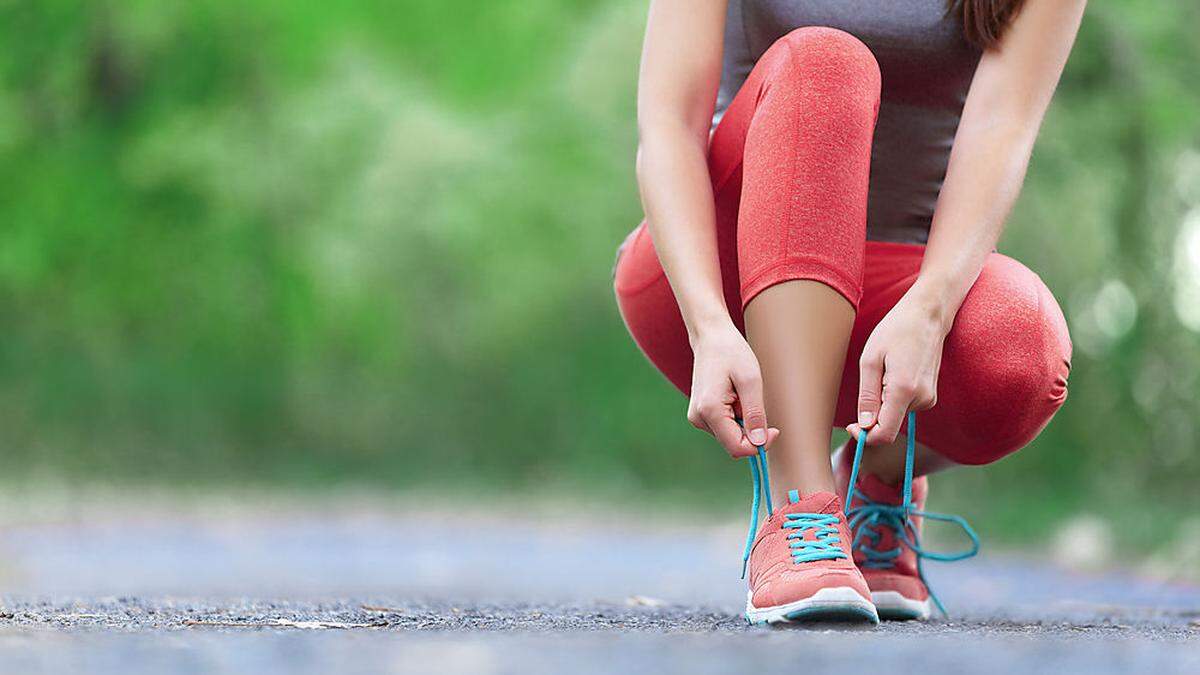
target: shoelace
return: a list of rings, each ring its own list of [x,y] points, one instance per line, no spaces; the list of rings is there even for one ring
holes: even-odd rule
[[[753,488],[753,493],[750,523],[743,555],[742,578],[745,579],[748,561],[757,531],[760,513],[761,497],[765,496],[768,518],[773,517],[773,509],[770,492],[770,487],[765,446],[756,446],[757,454],[749,457]],[[740,417],[737,423],[742,424]]]
[[[863,431],[858,435],[844,509],[853,538],[851,549],[862,551],[866,559],[863,565],[878,569],[890,569],[901,553],[900,544],[906,545],[916,554],[918,575],[942,615],[948,616],[944,606],[926,579],[922,562],[926,558],[947,563],[976,556],[981,546],[978,536],[965,519],[956,515],[912,509],[912,487],[915,452],[915,412],[907,415],[907,437],[902,502],[899,506],[871,501],[856,486],[867,433]],[[818,529],[819,546],[814,540],[802,540],[802,532],[806,529],[827,527],[826,523],[813,520],[821,514],[789,514],[783,527],[793,527],[801,531],[789,534],[794,562],[835,558],[805,556],[831,555],[834,550],[839,558],[845,556],[837,546],[836,516],[823,516],[832,520],[832,538]],[[768,518],[773,516],[767,460],[765,446],[756,446],[757,454],[749,457],[753,489],[750,524],[743,554],[742,578],[745,578],[749,558],[757,532],[762,499],[766,501]],[[958,524],[971,541],[969,550],[949,554],[927,551],[920,546],[920,539],[912,520],[912,516]],[[865,545],[861,540],[868,536],[876,543],[882,536],[878,531],[878,527],[887,527],[896,532],[897,546],[882,552]],[[856,499],[863,503],[851,509],[850,504]]]
[[[907,419],[907,436],[904,479],[901,505],[874,502],[858,489],[857,481],[866,437],[865,430],[859,434],[853,459],[845,511],[853,538],[851,549],[862,552],[865,558],[864,566],[876,569],[891,569],[901,553],[901,544],[906,546],[916,554],[918,576],[929,592],[931,598],[943,616],[948,616],[944,606],[926,579],[922,563],[924,559],[946,562],[962,560],[976,555],[980,548],[980,539],[964,518],[954,515],[912,509],[912,490],[915,450],[915,413],[909,412]],[[920,539],[912,520],[913,516],[959,525],[971,541],[971,546],[963,551],[952,553],[927,552],[920,544]],[[877,550],[863,543],[868,538],[876,545],[882,537],[881,528],[887,528],[894,532],[897,546],[886,550]],[[862,503],[858,506],[849,508],[856,499]]]
[[[787,534],[794,564],[823,560],[832,560],[843,559],[847,557],[840,547],[840,538],[838,528],[838,519],[837,515],[808,513],[786,514],[786,520],[781,526],[786,529],[795,529],[799,531]],[[804,539],[804,532],[813,531],[813,539]]]
[[[787,535],[793,563],[798,564],[812,561],[841,559],[847,557],[840,547],[837,516],[826,514],[800,513],[786,515],[782,528],[798,530]],[[768,519],[774,516],[765,446],[756,446],[757,454],[749,457],[753,488],[753,494],[750,524],[743,554],[742,578],[745,578],[749,558],[757,532],[762,501],[766,502]],[[813,539],[804,539],[806,531],[813,531]],[[798,492],[793,490],[788,493],[798,500]]]

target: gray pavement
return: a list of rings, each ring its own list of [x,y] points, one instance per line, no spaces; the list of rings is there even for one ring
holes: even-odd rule
[[[1146,580],[1130,573],[1072,574],[1032,559],[996,554],[953,565],[930,565],[930,576],[953,614],[949,620],[885,625],[877,629],[823,625],[794,629],[749,628],[739,618],[745,590],[739,578],[740,522],[711,527],[600,514],[580,519],[539,510],[527,515],[496,515],[484,509],[431,510],[380,504],[341,509],[208,506],[79,512],[67,517],[10,519],[0,532],[0,672],[183,673],[636,672],[855,672],[858,666],[907,672],[1200,673],[1200,587]]]

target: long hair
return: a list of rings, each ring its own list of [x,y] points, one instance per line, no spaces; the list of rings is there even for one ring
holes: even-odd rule
[[[947,0],[947,11],[957,13],[962,21],[965,40],[980,49],[988,49],[996,46],[1006,30],[1023,5],[1023,0]]]

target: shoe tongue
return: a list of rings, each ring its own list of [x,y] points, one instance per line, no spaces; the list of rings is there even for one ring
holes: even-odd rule
[[[787,493],[788,503],[781,510],[788,513],[819,513],[832,514],[840,511],[840,500],[835,494],[828,492],[816,492],[805,495],[801,495],[800,491],[792,489]]]

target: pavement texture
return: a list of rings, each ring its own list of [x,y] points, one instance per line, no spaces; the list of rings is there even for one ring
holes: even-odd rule
[[[858,667],[908,672],[1001,673],[1200,673],[1200,587],[1162,582],[1120,572],[1083,574],[1061,570],[1035,559],[996,553],[953,565],[929,564],[929,575],[952,617],[923,623],[887,623],[878,628],[828,625],[776,629],[746,626],[740,616],[745,590],[740,578],[740,524],[649,523],[609,513],[579,519],[545,511],[508,515],[462,510],[439,511],[382,504],[324,509],[233,506],[220,501],[184,508],[87,509],[64,516],[12,519],[0,531],[0,673],[319,673],[740,672],[859,672]]]

